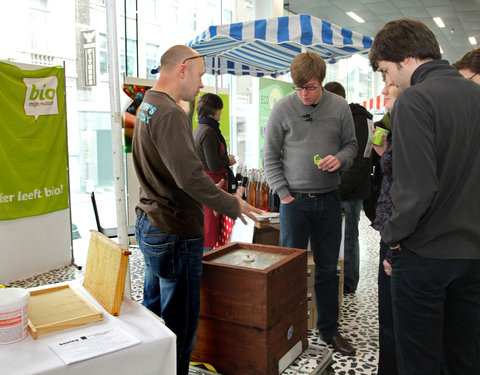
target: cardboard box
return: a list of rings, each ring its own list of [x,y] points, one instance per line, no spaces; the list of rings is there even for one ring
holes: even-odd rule
[[[253,241],[251,242],[258,244],[270,245],[275,246],[281,246],[280,235],[280,229],[272,225],[265,225],[260,228],[255,227],[254,232]]]
[[[315,270],[315,264],[313,259],[313,255],[309,250],[307,260],[307,300],[311,300],[308,304],[308,308],[313,310],[312,314],[315,316],[314,327],[312,328],[316,328],[316,322],[317,312],[316,308],[314,288]],[[339,258],[337,265],[337,274],[339,278],[339,290],[338,294],[339,312],[339,321],[341,314],[341,309],[343,298],[344,272],[344,264],[343,259]],[[314,296],[309,298],[309,294]]]

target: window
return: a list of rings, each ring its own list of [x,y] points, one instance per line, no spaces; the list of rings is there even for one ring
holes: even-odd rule
[[[191,10],[192,11],[188,11],[187,14],[188,26],[189,30],[194,31],[196,30],[196,24],[197,26],[196,19],[196,15],[195,11]]]
[[[48,0],[29,0],[30,25],[30,45],[32,50],[37,51],[42,51],[46,52],[48,47],[48,26],[49,24],[48,20],[49,16],[48,7]]]
[[[99,68],[99,72],[102,77],[102,75],[106,76],[108,72],[107,47],[107,39],[106,34],[99,34],[98,37],[98,52]]]
[[[155,20],[158,18],[158,14],[159,6],[158,0],[145,0],[145,5],[143,11],[146,17],[151,20]]]
[[[120,38],[119,46],[120,54],[120,71],[126,74],[126,76],[132,77],[137,76],[136,61],[136,41],[132,39],[127,39],[127,55],[125,59],[125,38]]]
[[[151,71],[152,69],[157,67],[157,65],[159,62],[159,45],[147,43],[146,46],[146,78],[149,79],[156,79],[156,75],[152,74]]]

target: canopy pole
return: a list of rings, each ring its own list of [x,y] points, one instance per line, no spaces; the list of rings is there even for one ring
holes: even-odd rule
[[[215,87],[214,92],[217,96],[218,94],[218,77],[220,73],[219,65],[220,63],[220,58],[218,58],[218,69],[215,69],[215,76],[214,74],[215,80]],[[214,59],[215,61],[215,58]]]
[[[118,50],[116,0],[106,0],[106,7],[107,35],[107,50],[109,81],[111,130],[113,162],[114,168],[114,178],[118,241],[121,246],[128,248],[128,241],[125,196],[125,183],[123,153],[121,114],[120,95],[120,80]],[[125,285],[125,291],[126,295],[131,296],[131,288],[129,267],[127,269],[127,275]]]

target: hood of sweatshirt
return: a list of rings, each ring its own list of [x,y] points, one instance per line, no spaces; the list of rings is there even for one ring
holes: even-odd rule
[[[350,103],[349,105],[353,116],[358,115],[363,115],[369,119],[372,119],[373,117],[373,116],[370,112],[366,110],[366,108],[356,103]]]

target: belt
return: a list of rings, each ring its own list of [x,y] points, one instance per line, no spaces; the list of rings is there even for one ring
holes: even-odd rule
[[[333,191],[322,193],[310,193],[292,192],[291,194],[292,196],[303,197],[308,197],[313,198],[324,197],[329,195],[338,191],[339,190],[333,190]]]

